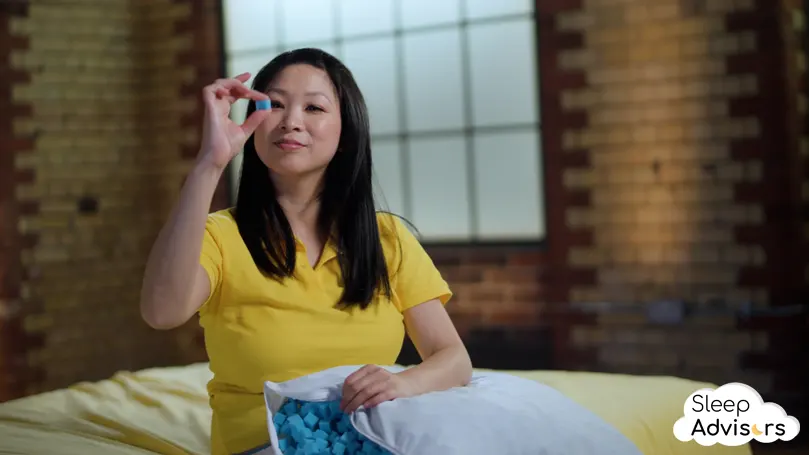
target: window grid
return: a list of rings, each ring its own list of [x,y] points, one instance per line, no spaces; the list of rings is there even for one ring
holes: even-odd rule
[[[393,60],[395,64],[395,73],[396,99],[398,111],[398,118],[399,134],[389,135],[398,138],[400,170],[402,198],[402,202],[405,217],[411,219],[414,212],[412,176],[410,161],[410,141],[407,133],[409,129],[407,111],[405,70],[403,33],[401,21],[401,2],[397,0],[393,8],[393,27],[394,45],[396,56]],[[381,139],[378,135],[372,134],[372,141]],[[387,37],[389,33],[382,36]],[[342,52],[342,45],[339,46]]]
[[[458,26],[460,30],[461,74],[461,79],[463,98],[462,102],[463,108],[463,121],[465,128],[463,134],[465,144],[468,202],[470,230],[472,239],[477,237],[479,231],[478,212],[478,201],[476,181],[475,150],[474,136],[475,130],[473,118],[471,69],[469,43],[469,30],[467,22],[463,20],[466,16],[465,1],[459,1],[461,23]]]
[[[402,2],[407,0],[393,0],[393,30],[353,35],[349,37],[343,36],[340,6],[338,1],[332,1],[332,16],[335,39],[317,41],[299,46],[314,47],[334,46],[337,54],[342,56],[344,43],[393,37],[396,55],[395,68],[396,101],[398,112],[398,133],[372,133],[372,141],[397,139],[400,154],[402,191],[404,217],[411,219],[414,212],[410,157],[410,140],[421,138],[462,137],[465,145],[470,236],[464,241],[448,241],[425,238],[425,243],[437,244],[472,243],[521,245],[526,243],[535,244],[529,241],[514,241],[508,238],[500,240],[486,239],[481,241],[479,237],[479,217],[475,161],[475,135],[479,133],[521,131],[531,128],[541,131],[541,119],[527,123],[516,123],[501,125],[475,125],[472,101],[471,60],[469,44],[469,27],[475,25],[507,23],[522,19],[535,20],[535,12],[502,15],[470,19],[466,18],[466,0],[459,1],[459,18],[458,22],[425,25],[405,28],[402,23]],[[455,29],[460,31],[463,122],[464,126],[460,128],[424,131],[410,131],[408,123],[407,110],[404,51],[404,35]],[[285,39],[285,28],[283,12],[284,2],[276,1],[275,6],[277,45],[273,47],[252,49],[245,51],[228,51],[226,57],[243,56],[280,52],[287,50],[288,44]]]

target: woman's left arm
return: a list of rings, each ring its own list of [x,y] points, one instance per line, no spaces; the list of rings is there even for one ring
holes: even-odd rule
[[[472,373],[472,365],[469,355],[441,300],[436,299],[411,307],[403,312],[407,332],[422,359],[422,363],[395,374],[376,365],[366,365],[347,377],[344,383],[340,408],[349,414],[361,406],[373,407],[385,401],[463,386],[469,383]]]
[[[410,394],[416,395],[467,385],[472,375],[472,364],[467,351],[454,325],[445,308],[437,298],[408,309],[403,312],[407,333],[422,359],[421,363],[397,374],[407,381]]]
[[[365,365],[347,377],[343,385],[341,408],[347,412],[352,412],[360,406],[372,407],[386,401],[438,391],[468,384],[472,375],[472,365],[467,351],[445,307],[452,295],[448,285],[416,237],[394,216],[391,231],[396,234],[399,256],[391,261],[391,269],[395,265],[396,273],[391,278],[395,296],[392,302],[401,312],[408,335],[420,355],[422,363],[395,374],[377,365]]]

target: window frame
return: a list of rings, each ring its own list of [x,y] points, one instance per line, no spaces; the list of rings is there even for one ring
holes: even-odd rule
[[[467,246],[518,249],[533,248],[546,249],[548,234],[547,183],[540,102],[541,98],[539,44],[539,27],[536,6],[532,6],[531,12],[507,14],[489,17],[468,19],[465,13],[466,0],[459,0],[461,11],[457,22],[411,27],[402,27],[401,0],[392,0],[394,13],[393,30],[353,35],[346,37],[341,34],[340,4],[336,1],[330,1],[333,7],[332,16],[335,23],[335,38],[327,40],[315,41],[294,47],[319,47],[336,49],[336,54],[341,58],[344,43],[393,37],[397,55],[396,70],[399,75],[404,73],[403,47],[405,35],[442,30],[459,30],[461,42],[462,88],[464,95],[463,104],[463,128],[432,131],[411,131],[407,124],[407,110],[404,78],[397,76],[395,97],[399,114],[398,133],[371,133],[371,141],[388,140],[397,143],[400,150],[400,159],[405,164],[408,160],[410,140],[425,138],[463,138],[465,147],[469,222],[471,235],[460,240],[421,235],[413,216],[413,197],[408,166],[402,165],[402,185],[403,213],[394,213],[403,217],[413,226],[422,243],[431,248],[454,248]],[[505,235],[501,238],[479,237],[478,205],[475,170],[475,134],[482,132],[495,133],[512,131],[527,132],[533,129],[537,134],[537,160],[540,166],[537,176],[540,206],[538,212],[541,233],[534,238],[519,238]],[[476,126],[473,121],[473,112],[471,78],[471,52],[469,42],[469,30],[471,25],[508,23],[519,19],[531,19],[533,27],[534,48],[537,54],[535,59],[536,93],[535,107],[537,114],[536,121],[493,126]],[[284,39],[283,2],[279,1],[274,2],[276,44],[272,46],[236,51],[231,50],[226,42],[227,30],[227,3],[240,0],[219,0],[220,13],[220,29],[221,73],[225,75],[230,73],[229,69],[232,59],[258,53],[276,55],[291,48]],[[241,160],[231,163],[227,174],[231,190],[231,200],[235,203],[236,184]],[[379,177],[375,169],[373,178]]]

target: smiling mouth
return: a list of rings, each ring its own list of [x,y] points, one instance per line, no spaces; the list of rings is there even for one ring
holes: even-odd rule
[[[280,148],[284,150],[294,150],[305,147],[304,146],[304,145],[298,142],[294,141],[278,141],[280,142],[275,142],[275,145]]]

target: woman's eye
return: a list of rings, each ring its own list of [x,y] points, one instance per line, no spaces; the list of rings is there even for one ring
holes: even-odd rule
[[[323,109],[318,106],[311,105],[307,107],[307,110],[314,111],[323,111]]]
[[[273,108],[273,109],[282,107],[280,102],[275,101],[271,101],[271,108]]]

